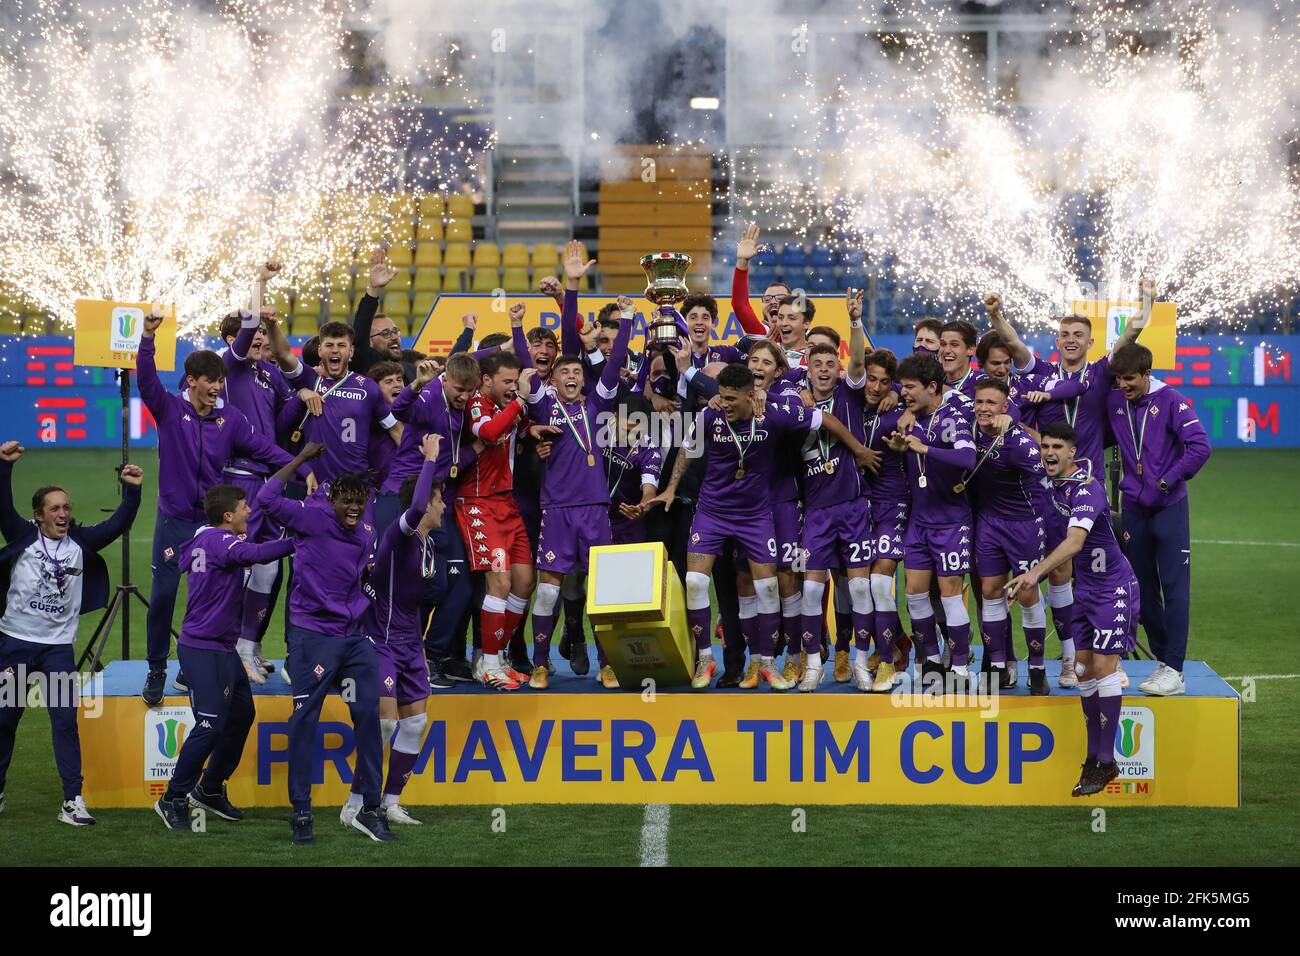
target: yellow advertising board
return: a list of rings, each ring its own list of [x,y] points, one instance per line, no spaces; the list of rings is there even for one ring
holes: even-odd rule
[[[134,369],[143,329],[144,316],[154,308],[161,308],[165,318],[155,335],[156,365],[159,370],[173,370],[175,364],[176,320],[174,306],[151,303],[135,303],[100,300],[78,299],[75,304],[74,361],[76,365],[85,366]]]
[[[1077,697],[967,699],[965,703],[911,695],[637,692],[450,694],[430,698],[428,734],[402,800],[413,805],[552,803],[1068,805],[1087,741]],[[1239,700],[1234,693],[1208,697],[1124,698],[1115,753],[1122,775],[1088,805],[1206,806],[1233,807],[1239,805]],[[81,729],[86,798],[92,807],[146,807],[162,792],[192,717],[184,697],[171,697],[154,709],[126,694],[98,699],[94,717],[83,702]],[[287,806],[287,723],[293,701],[288,695],[257,694],[257,718],[229,794],[238,806]],[[352,780],[353,736],[346,706],[337,695],[326,699],[311,766],[317,804],[340,805]]]
[[[1137,301],[1077,300],[1072,303],[1073,314],[1090,319],[1093,332],[1093,344],[1088,354],[1088,361],[1095,361],[1108,354],[1124,328],[1128,319],[1141,313],[1141,303]],[[1176,304],[1171,302],[1157,302],[1153,304],[1149,325],[1139,333],[1139,341],[1152,352],[1154,369],[1170,370],[1176,368]]]

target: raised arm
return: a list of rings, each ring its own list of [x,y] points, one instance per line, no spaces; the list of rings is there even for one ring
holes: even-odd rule
[[[1001,297],[999,293],[993,292],[985,296],[984,303],[992,329],[998,332],[1004,342],[1016,368],[1027,369],[1031,363],[1032,356],[1028,348],[1005,316]]]
[[[380,246],[372,252],[368,269],[368,284],[366,293],[359,300],[353,322],[354,342],[354,354],[349,366],[351,370],[364,374],[380,358],[370,346],[370,338],[373,320],[378,310],[379,298],[387,284],[397,275],[397,270],[387,263],[387,252]]]
[[[462,316],[463,329],[453,344],[449,355],[467,352],[472,344],[477,322],[477,315],[473,311]]]
[[[572,239],[564,248],[565,295],[561,316],[561,355],[579,355],[581,349],[578,331],[578,291],[582,277],[595,265],[595,259],[583,263],[581,242]]]
[[[421,444],[421,450],[425,458],[415,486],[410,506],[403,515],[402,534],[413,535],[430,501],[437,465],[437,460],[440,451],[441,435],[434,432],[425,436]]]
[[[757,254],[757,239],[759,232],[757,225],[752,223],[747,226],[738,243],[731,298],[732,309],[745,332],[751,335],[764,336],[768,333],[766,327],[754,312],[749,300],[748,277],[748,268],[750,260]]]
[[[523,368],[534,368],[527,339],[523,326],[526,307],[521,301],[511,306],[509,312],[513,350]]]
[[[633,300],[627,296],[619,296],[617,301],[620,311],[620,325],[608,360],[604,365],[597,388],[597,394],[603,399],[612,400],[616,394],[621,380],[621,371],[625,364],[635,316]]]
[[[127,464],[120,467],[119,478],[123,486],[122,500],[112,515],[103,521],[95,524],[79,526],[79,535],[84,546],[94,551],[102,550],[130,529],[138,512],[141,501],[141,489],[143,478],[143,470],[138,466]]]
[[[1140,314],[1129,319],[1124,329],[1118,337],[1109,354],[1113,356],[1120,349],[1136,341],[1142,330],[1146,327],[1150,320],[1156,292],[1155,281],[1143,277],[1139,284],[1139,292],[1141,308]]]
[[[846,378],[850,384],[864,382],[865,374],[866,336],[862,320],[863,298],[863,290],[848,289],[847,304],[850,323],[849,360]]]
[[[325,447],[320,442],[308,442],[296,457],[283,466],[265,482],[255,498],[254,507],[261,508],[286,527],[304,533],[311,533],[316,530],[313,519],[307,512],[306,501],[286,499],[283,495],[284,486],[303,465],[319,456]]]
[[[161,423],[168,418],[172,410],[171,396],[157,375],[155,352],[155,333],[164,320],[162,314],[155,310],[144,317],[142,337],[136,360],[137,384],[142,399],[157,423]]]
[[[295,543],[292,538],[285,537],[269,542],[257,543],[241,540],[233,544],[227,552],[225,558],[229,564],[247,567],[272,561],[276,561],[293,553]]]
[[[18,514],[14,507],[12,491],[12,477],[13,465],[25,452],[24,447],[17,441],[10,440],[0,445],[0,529],[6,541],[12,541],[16,537],[27,532],[31,527],[31,523]]]

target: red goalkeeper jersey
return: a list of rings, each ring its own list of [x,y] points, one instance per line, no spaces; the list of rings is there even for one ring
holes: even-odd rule
[[[458,487],[459,497],[480,498],[512,491],[514,456],[517,437],[527,423],[520,400],[513,400],[503,410],[489,397],[477,392],[466,406],[465,423],[471,433],[486,444],[475,462],[460,479]]]

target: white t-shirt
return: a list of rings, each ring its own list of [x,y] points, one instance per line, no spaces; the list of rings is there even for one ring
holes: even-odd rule
[[[82,548],[70,537],[57,540],[42,536],[38,530],[38,537],[13,564],[5,612],[0,621],[0,632],[20,640],[43,644],[74,644],[81,610],[84,564]]]

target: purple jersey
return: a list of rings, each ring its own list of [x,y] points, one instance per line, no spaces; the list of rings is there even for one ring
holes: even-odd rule
[[[953,490],[963,482],[963,477],[976,463],[974,439],[972,432],[970,400],[959,390],[951,390],[945,393],[939,407],[929,415],[920,416],[910,430],[929,450],[923,455],[908,450],[904,455],[911,488],[911,523],[927,526],[959,526],[972,524],[971,510],[963,490]]]
[[[803,470],[802,451],[804,440],[802,436],[786,437],[780,441],[777,455],[773,468],[770,499],[773,503],[800,502],[803,496],[803,489],[800,482]],[[783,376],[775,381],[768,393],[768,402],[773,400],[795,404],[803,404],[801,390],[806,386],[802,378],[795,379]]]
[[[1077,432],[1076,459],[1086,459],[1099,466],[1102,462],[1107,428],[1107,397],[1112,388],[1108,356],[1087,364],[1078,372],[1069,372],[1059,365],[1045,362],[1034,356],[1030,365],[1024,370],[1017,369],[1017,374],[1038,373],[1068,381],[1077,381],[1085,390],[1077,397],[1060,403],[1061,415]],[[1053,420],[1054,407],[1044,406],[1038,417],[1039,423],[1044,425]]]
[[[887,439],[897,428],[899,419],[905,409],[900,403],[887,412],[881,413],[874,408],[866,407],[864,411],[863,428],[863,440],[866,447],[882,454],[878,473],[869,477],[869,495],[873,502],[906,502],[910,500],[910,487],[904,454],[895,451],[888,446]]]
[[[363,633],[377,644],[420,640],[420,607],[424,589],[419,583],[434,576],[434,543],[416,530],[431,497],[436,463],[426,462],[420,473],[410,506],[384,533],[375,554],[374,565],[365,587],[372,601],[363,620]]]
[[[1057,513],[1067,521],[1067,528],[1083,528],[1087,534],[1082,549],[1072,562],[1078,589],[1096,593],[1104,589],[1127,587],[1133,578],[1133,570],[1120,549],[1111,525],[1109,505],[1103,483],[1085,466],[1076,470],[1075,474],[1066,478],[1051,480],[1051,499]]]
[[[703,442],[707,458],[705,472],[698,498],[697,509],[718,516],[748,518],[760,513],[770,515],[774,467],[783,435],[801,436],[821,425],[821,411],[805,407],[802,402],[785,400],[778,402],[768,400],[763,416],[729,423],[724,413],[707,408],[699,417],[696,431],[688,447],[693,449]]]
[[[968,367],[964,374],[955,381],[949,381],[945,378],[944,387],[945,391],[951,389],[959,392],[967,398],[973,401],[979,384],[989,377],[982,370],[972,367]]]
[[[326,635],[344,637],[361,633],[362,618],[370,603],[362,585],[367,568],[373,562],[375,546],[375,528],[363,520],[352,530],[345,529],[340,523],[330,502],[322,494],[300,501],[283,498],[283,483],[272,476],[258,495],[255,506],[265,508],[291,532],[295,541],[294,582],[288,606],[294,625]]]
[[[275,442],[277,414],[294,396],[295,390],[289,383],[289,379],[275,363],[248,359],[248,354],[261,321],[255,316],[248,316],[228,348],[220,353],[226,369],[225,396],[226,403],[238,409],[257,433]],[[266,475],[270,471],[265,464],[246,457],[237,457],[229,463],[231,467],[255,475]],[[301,379],[303,367],[300,363],[293,380]]]
[[[294,545],[289,539],[253,544],[227,530],[204,526],[180,551],[179,565],[182,572],[188,572],[188,597],[179,643],[206,650],[232,651],[240,634],[244,598],[245,570],[252,565],[278,560],[292,553]]]
[[[1065,419],[1065,401],[1079,398],[1086,390],[1086,385],[1078,379],[1061,379],[1052,367],[1044,363],[1038,363],[1027,372],[1016,371],[1008,384],[1010,389],[1009,408],[1014,407],[1018,413],[1018,420],[1037,431],[1047,424]],[[1045,392],[1052,396],[1050,401],[1039,404],[1031,404],[1024,399],[1030,392]]]
[[[977,453],[975,473],[965,479],[976,511],[1010,520],[1033,520],[1038,514],[1037,508],[1042,480],[1045,476],[1037,443],[1023,427],[1014,425],[1002,436],[991,435],[977,427],[974,431]]]
[[[425,435],[436,433],[443,436],[433,480],[445,483],[444,498],[450,502],[457,479],[450,474],[455,467],[457,475],[463,474],[477,459],[477,454],[470,444],[463,442],[464,410],[453,407],[446,397],[442,376],[424,385],[418,394],[408,387],[392,403],[391,410],[395,419],[404,425],[402,439],[389,466],[389,471],[381,490],[387,493],[397,493],[405,480],[420,473],[424,461],[421,445]]]
[[[267,437],[256,432],[239,410],[220,401],[214,409],[204,416],[198,414],[188,396],[170,393],[158,377],[155,362],[155,340],[151,337],[142,338],[137,358],[138,385],[142,399],[154,418],[159,434],[159,509],[166,514],[201,525],[204,520],[203,500],[208,490],[220,482],[224,465],[233,458],[246,458],[278,468],[292,460]]]
[[[1111,412],[1111,429],[1119,449],[1123,467],[1120,485],[1124,509],[1159,509],[1180,501],[1187,496],[1186,481],[1195,475],[1210,457],[1211,449],[1204,429],[1187,398],[1153,377],[1147,394],[1130,403],[1118,388],[1109,394],[1108,407]],[[1167,490],[1162,491],[1158,485],[1165,480]]]
[[[866,485],[853,454],[842,443],[821,429],[809,433],[802,446],[804,501],[810,507],[822,507],[858,500],[866,495]],[[864,438],[862,429],[865,407],[863,390],[842,379],[837,381],[830,397],[816,402],[816,407],[824,414],[828,413],[844,424],[859,442]]]
[[[619,515],[618,505],[623,504],[635,505],[641,501],[643,484],[658,485],[663,462],[661,450],[650,443],[648,437],[643,437],[635,446],[620,443],[605,447],[602,451],[607,479],[611,518]]]
[[[322,442],[325,447],[321,456],[310,467],[322,485],[342,473],[367,474],[370,467],[369,458],[373,424],[384,430],[391,428],[396,422],[391,413],[389,404],[375,382],[364,376],[350,372],[339,379],[319,378],[314,382],[315,390],[323,396],[324,411],[321,416],[307,416],[305,432],[308,441]]]

